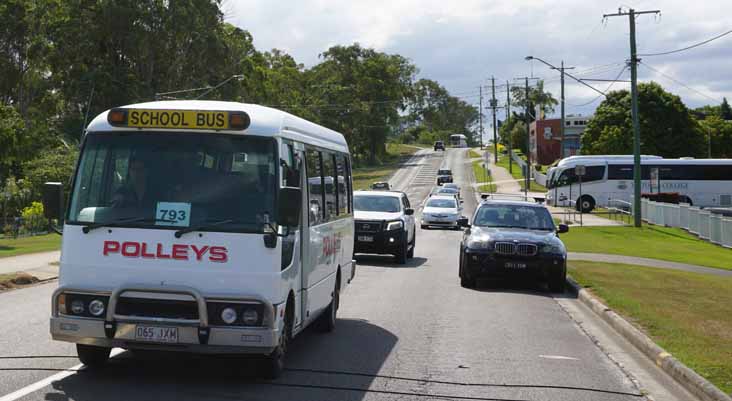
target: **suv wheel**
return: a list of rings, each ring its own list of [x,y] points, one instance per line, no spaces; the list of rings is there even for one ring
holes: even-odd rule
[[[549,290],[554,293],[560,293],[564,292],[566,283],[566,272],[561,272],[550,277],[548,284]]]
[[[467,272],[465,272],[463,268],[464,264],[464,256],[461,250],[459,265],[459,274],[461,287],[466,288],[475,288],[476,282],[474,278],[468,276]]]

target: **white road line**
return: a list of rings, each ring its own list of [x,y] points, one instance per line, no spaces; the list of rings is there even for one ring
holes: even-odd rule
[[[564,356],[554,355],[539,355],[540,358],[548,359],[561,360],[580,360],[577,358]]]
[[[63,371],[22,388],[4,396],[0,397],[0,401],[14,401],[18,399],[41,389],[48,386],[54,382],[58,381],[75,374],[84,368],[84,364],[79,364]],[[110,354],[110,358],[122,353],[126,350],[115,348]]]

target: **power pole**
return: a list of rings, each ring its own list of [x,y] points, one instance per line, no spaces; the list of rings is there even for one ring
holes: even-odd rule
[[[634,194],[633,205],[634,227],[642,227],[641,214],[641,171],[640,148],[640,134],[638,108],[637,77],[637,64],[639,60],[637,57],[636,44],[635,21],[635,16],[645,14],[659,14],[660,10],[636,11],[631,8],[627,12],[623,12],[620,8],[616,14],[605,14],[602,18],[621,16],[629,16],[630,42],[630,51],[631,51],[629,63],[631,68],[631,92],[632,118],[634,137]]]
[[[510,86],[509,81],[507,81],[506,86],[507,90],[506,109],[506,121],[507,123],[510,118]],[[512,173],[512,156],[511,158],[512,152],[512,139],[509,131],[508,135],[509,139],[509,173]]]
[[[496,113],[497,101],[495,97],[495,81],[494,77],[491,78],[492,96],[491,103],[493,126],[493,131],[494,153],[494,163],[498,164],[497,145],[497,134]]]
[[[479,126],[480,144],[480,148],[482,151],[483,147],[483,129],[482,114],[483,116],[482,109],[483,111],[482,104],[483,97],[482,92],[482,84],[479,88],[480,97],[479,100]]]

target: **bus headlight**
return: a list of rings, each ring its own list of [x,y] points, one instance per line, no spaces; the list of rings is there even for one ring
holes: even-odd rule
[[[235,322],[237,318],[237,314],[235,310],[233,308],[227,307],[222,310],[221,315],[221,319],[224,323],[229,324],[231,324]]]
[[[103,314],[105,310],[105,306],[104,302],[98,299],[95,299],[90,302],[88,307],[89,309],[89,313],[94,316],[98,317],[102,315]]]
[[[258,322],[259,318],[257,311],[253,309],[246,309],[242,314],[242,318],[243,322],[247,325],[254,325]]]
[[[84,302],[80,299],[76,299],[72,301],[71,306],[71,310],[73,314],[79,315],[83,314],[85,309],[84,304]]]

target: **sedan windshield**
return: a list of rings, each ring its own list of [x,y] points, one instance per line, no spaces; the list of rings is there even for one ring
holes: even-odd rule
[[[550,214],[545,208],[516,205],[483,205],[478,210],[475,215],[473,222],[474,226],[496,227],[517,228],[553,231],[555,227]]]
[[[358,211],[373,212],[387,212],[392,213],[400,211],[400,201],[397,197],[389,196],[359,195],[354,195],[354,210]]]
[[[444,199],[432,198],[427,202],[426,207],[441,208],[456,208],[456,204],[455,200],[451,199]]]
[[[276,184],[275,142],[271,139],[248,136],[192,133],[147,133],[112,134],[92,133],[87,137],[74,186],[68,218],[70,223],[111,224],[129,226],[153,226],[177,228],[220,222],[216,227],[217,231],[247,231],[260,230],[264,221],[273,218],[275,188]]]

